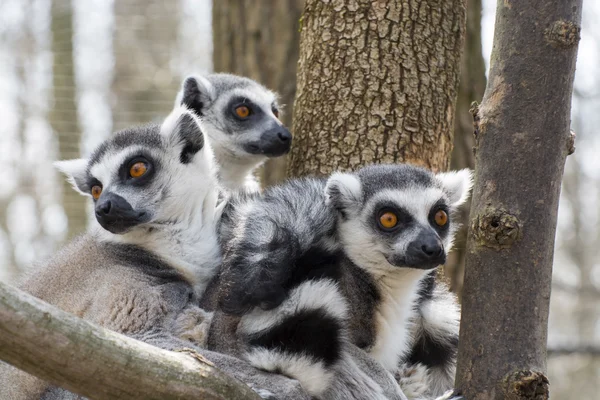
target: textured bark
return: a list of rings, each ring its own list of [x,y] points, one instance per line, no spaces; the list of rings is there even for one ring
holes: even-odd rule
[[[465,21],[465,0],[438,1],[392,0],[373,1],[361,0],[308,0],[302,21],[298,77],[293,126],[295,134],[288,170],[289,175],[327,174],[336,169],[354,169],[362,165],[375,162],[408,162],[442,170],[448,169],[453,136],[452,132]]]
[[[546,399],[548,395],[548,382],[545,376],[547,331],[554,242],[559,194],[565,159],[569,152],[570,130],[570,106],[581,17],[581,0],[554,2],[543,0],[520,2],[498,0],[496,27],[489,79],[483,101],[476,116],[477,127],[476,150],[476,176],[469,229],[457,376],[457,387],[470,399]]]
[[[71,1],[67,0],[52,1],[51,29],[52,33],[52,50],[54,54],[53,65],[53,91],[54,103],[49,117],[51,125],[58,139],[59,151],[59,160],[80,158],[80,144],[81,136],[77,119],[76,92],[73,53],[73,29]],[[71,186],[65,179],[61,179],[62,187],[62,202],[68,221],[68,239],[84,231],[86,227],[87,219],[85,198],[73,190]]]
[[[181,81],[173,64],[173,58],[178,45],[179,1],[149,0],[122,0],[115,2],[115,32],[113,44],[115,55],[114,79],[112,89],[114,96],[113,117],[115,130],[159,120],[170,112]]]
[[[0,282],[0,359],[44,380],[93,399],[187,399],[191,400],[202,399],[258,399],[257,395],[246,385],[222,373],[201,357],[166,351],[102,328],[60,310],[15,288]]]
[[[280,102],[285,105],[282,121],[287,126],[291,126],[294,99],[296,88],[296,68],[298,59],[299,37],[299,22],[304,0],[221,0],[213,2],[213,40],[214,46],[213,59],[215,71],[233,73],[254,79],[280,94]],[[285,179],[286,157],[268,160],[260,175],[263,186],[272,184]]]
[[[474,159],[473,148],[474,144],[473,125],[473,120],[469,110],[473,101],[480,102],[483,96],[486,84],[485,69],[485,64],[482,52],[481,33],[481,27],[482,5],[481,0],[467,0],[467,15],[464,51],[462,56],[459,88],[454,125],[454,144],[451,156],[450,168],[454,170],[466,168],[474,169]],[[464,272],[464,264],[466,252],[466,240],[470,202],[461,207],[460,215],[461,228],[457,233],[452,251],[445,266],[446,275],[450,280],[450,287],[460,298],[462,291]]]

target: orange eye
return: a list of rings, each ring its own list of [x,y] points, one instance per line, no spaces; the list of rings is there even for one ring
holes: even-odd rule
[[[137,162],[131,166],[129,172],[131,177],[136,178],[143,176],[146,172],[147,171],[147,167],[145,163],[143,162]]]
[[[102,187],[98,185],[96,185],[91,188],[91,194],[94,199],[97,200],[100,196],[102,192]]]
[[[435,215],[434,218],[435,222],[438,226],[442,227],[446,225],[448,221],[448,216],[446,212],[442,210],[438,210]]]
[[[272,111],[275,116],[275,117],[279,119],[279,111],[277,109],[273,109]]]
[[[393,228],[397,225],[398,221],[397,215],[392,212],[387,212],[384,213],[379,217],[379,221],[382,227],[389,229]]]
[[[241,105],[242,106],[238,106],[235,110],[236,115],[241,118],[247,118],[250,114],[250,110],[247,106]]]

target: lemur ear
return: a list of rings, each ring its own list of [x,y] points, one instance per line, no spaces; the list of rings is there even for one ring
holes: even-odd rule
[[[342,173],[336,172],[327,180],[325,191],[327,204],[330,204],[344,215],[358,211],[359,208],[362,202],[362,189],[360,181],[357,176],[349,173]]]
[[[55,161],[52,165],[65,175],[68,181],[76,191],[85,196],[91,196],[87,181],[87,173],[88,159],[74,159],[70,160]]]
[[[196,116],[184,106],[180,106],[175,108],[162,124],[161,129],[161,134],[169,138],[173,146],[177,147],[180,152],[180,163],[187,164],[191,162],[195,154],[202,150],[205,144],[204,136]]]
[[[185,79],[176,100],[176,107],[180,105],[185,105],[199,116],[204,114],[204,109],[215,99],[215,91],[213,86],[205,77],[199,76],[190,76]]]
[[[453,207],[459,206],[467,200],[473,183],[473,175],[471,170],[467,169],[463,169],[458,171],[454,171],[435,174],[436,178],[442,185]]]

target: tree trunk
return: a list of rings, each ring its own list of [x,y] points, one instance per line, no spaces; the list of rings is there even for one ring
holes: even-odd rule
[[[173,57],[177,50],[178,43],[179,1],[149,0],[121,0],[115,2],[115,34],[114,39],[115,63],[114,78],[112,89],[114,96],[113,117],[115,130],[119,130],[140,124],[157,121],[165,116],[172,110],[176,94],[181,80],[173,63]]]
[[[294,99],[296,88],[296,70],[299,47],[299,22],[304,0],[220,0],[213,2],[213,40],[214,46],[213,59],[215,71],[233,73],[254,79],[280,94],[280,102],[285,105],[282,121],[286,126],[291,126]],[[286,162],[285,157],[267,161],[261,175],[261,182],[265,185],[273,184],[284,179]]]
[[[295,135],[288,170],[289,175],[327,174],[337,169],[345,170],[376,162],[408,162],[442,170],[448,169],[453,136],[452,132],[465,23],[465,0],[422,2],[399,0],[369,1],[363,0],[335,1],[308,0],[301,24],[300,56],[293,128]]]
[[[46,381],[93,399],[189,399],[231,400],[238,399],[258,399],[257,395],[246,385],[226,375],[214,367],[211,362],[192,350],[184,349],[181,353],[166,351],[100,327],[56,308],[22,291],[0,282],[0,359]]]
[[[483,101],[474,118],[478,125],[476,143],[476,173],[468,240],[457,376],[457,385],[468,399],[546,399],[548,395],[548,382],[545,376],[547,331],[553,252],[559,194],[565,158],[572,148],[572,137],[569,130],[571,97],[581,16],[581,0],[554,2],[543,0],[520,2],[498,0],[494,44],[489,79]]]
[[[53,91],[54,103],[49,118],[53,129],[58,139],[59,151],[59,160],[81,158],[80,145],[81,135],[79,129],[77,112],[73,52],[73,33],[72,8],[70,0],[54,0],[52,4],[51,18],[53,61]],[[68,228],[67,239],[85,231],[87,219],[85,198],[73,190],[71,186],[65,179],[61,179],[62,185],[62,202],[68,221]]]
[[[482,5],[481,0],[467,0],[467,13],[465,43],[461,63],[460,79],[454,126],[454,144],[451,156],[450,168],[454,170],[466,168],[474,169],[474,159],[473,148],[474,144],[473,121],[469,110],[473,101],[480,102],[483,96],[486,84],[485,69],[485,64],[482,52],[481,30]],[[460,214],[461,228],[457,233],[452,251],[445,266],[445,274],[450,280],[450,288],[460,299],[463,283],[466,240],[470,201],[461,207]]]

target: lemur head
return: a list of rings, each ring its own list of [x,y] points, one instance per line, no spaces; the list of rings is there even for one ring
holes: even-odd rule
[[[184,104],[200,116],[203,130],[209,137],[218,157],[223,153],[227,156],[240,159],[250,158],[258,163],[269,157],[278,157],[287,153],[291,148],[292,137],[289,131],[278,118],[280,110],[276,94],[250,79],[228,74],[213,74],[204,76],[193,76],[186,78],[177,97],[176,104]]]
[[[132,231],[176,224],[194,214],[190,210],[196,199],[202,199],[215,189],[212,179],[212,152],[206,144],[195,115],[183,106],[174,110],[161,125],[151,125],[127,129],[116,133],[100,145],[89,158],[55,162],[55,166],[66,175],[76,191],[93,199],[96,219],[105,230],[115,234],[124,234]]]
[[[332,175],[325,186],[328,201],[339,213],[339,233],[342,244],[349,257],[360,266],[378,269],[382,273],[398,267],[426,270],[434,268],[443,263],[451,246],[456,224],[451,217],[456,208],[466,200],[471,186],[471,172],[467,170],[435,174],[425,169],[408,165],[374,165],[363,168],[355,173],[337,173]]]

